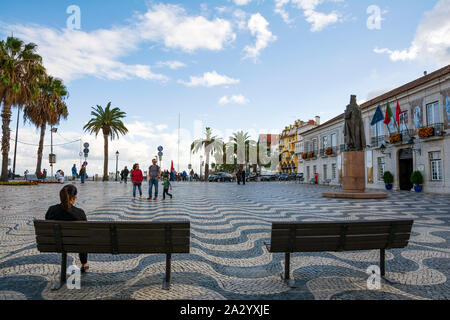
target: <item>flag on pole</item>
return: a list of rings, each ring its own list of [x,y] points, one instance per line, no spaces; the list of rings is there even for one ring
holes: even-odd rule
[[[399,103],[397,100],[396,115],[396,121],[399,126],[400,122],[400,115],[402,112],[401,108],[400,107]]]
[[[171,162],[171,167],[170,171],[172,172],[174,170],[173,161],[172,159]]]
[[[379,122],[384,120],[384,117],[380,106],[378,106],[375,113],[371,123],[372,126],[376,125]]]
[[[386,114],[384,122],[386,125],[387,126],[389,125],[393,116],[389,103],[387,103],[386,112]]]

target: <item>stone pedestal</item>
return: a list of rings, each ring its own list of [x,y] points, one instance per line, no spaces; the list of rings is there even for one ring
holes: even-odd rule
[[[353,151],[351,152],[343,152],[343,191],[351,193],[361,193],[365,191],[365,151]]]

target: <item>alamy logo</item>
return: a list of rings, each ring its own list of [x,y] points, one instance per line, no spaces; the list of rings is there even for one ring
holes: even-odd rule
[[[73,265],[67,268],[67,274],[69,274],[69,276],[67,280],[67,288],[70,290],[77,289],[77,290],[81,289],[81,273],[80,268],[74,265]]]
[[[79,6],[75,5],[71,5],[67,8],[66,12],[67,14],[71,14],[67,19],[66,24],[68,29],[73,30],[80,30],[81,28],[81,10]]]
[[[367,280],[367,288],[370,290],[380,290],[381,288],[381,274],[380,269],[377,265],[372,265],[367,268],[366,273],[369,274],[369,278]]]
[[[381,26],[382,16],[380,7],[379,7],[375,5],[370,5],[367,9],[366,13],[370,15],[368,19],[367,20],[367,28],[370,30],[380,30]]]

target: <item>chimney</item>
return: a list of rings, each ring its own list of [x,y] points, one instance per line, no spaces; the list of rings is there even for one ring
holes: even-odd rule
[[[427,71],[424,71],[424,76],[427,76]]]
[[[320,116],[316,116],[315,119],[315,123],[318,127],[320,124]]]

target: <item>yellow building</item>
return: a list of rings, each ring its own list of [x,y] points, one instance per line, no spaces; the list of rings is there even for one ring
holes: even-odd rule
[[[296,144],[300,141],[301,137],[301,133],[303,128],[310,128],[311,126],[315,126],[319,124],[320,118],[316,116],[316,120],[311,120],[307,122],[300,120],[295,121],[295,123],[285,127],[280,136],[279,152],[280,156],[279,168],[279,172],[284,173],[297,173],[299,166],[299,155],[296,151]]]

